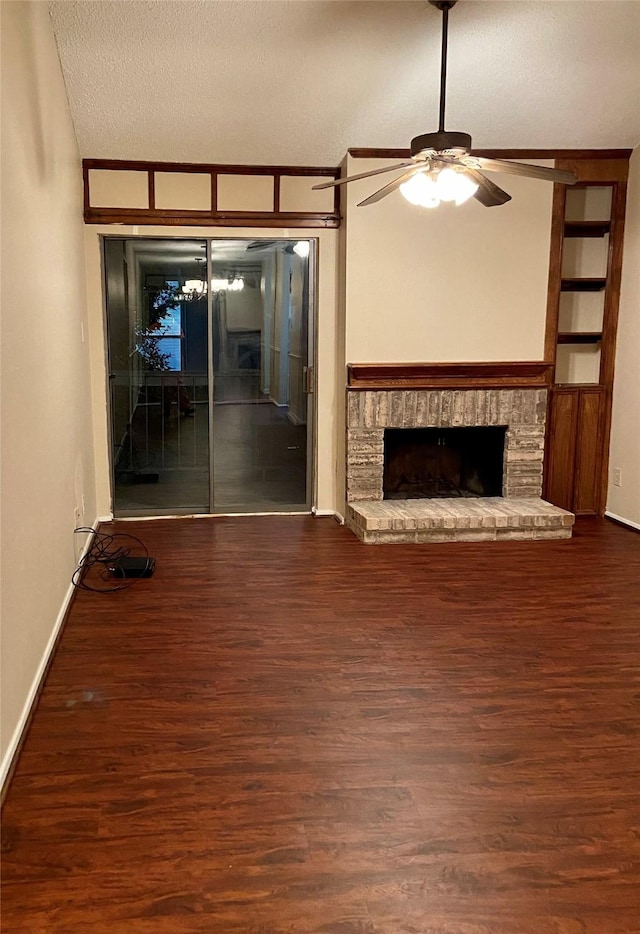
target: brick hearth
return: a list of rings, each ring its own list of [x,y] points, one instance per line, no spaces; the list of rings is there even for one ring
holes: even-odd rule
[[[365,542],[389,542],[565,538],[570,538],[574,515],[541,500],[547,394],[545,389],[433,389],[429,390],[347,390],[347,506],[346,523]],[[503,469],[503,497],[383,500],[384,432],[386,428],[437,428],[502,426],[506,428]]]

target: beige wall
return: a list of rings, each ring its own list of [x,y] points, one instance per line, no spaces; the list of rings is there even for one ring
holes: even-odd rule
[[[78,543],[73,534],[75,508],[84,506],[83,523],[92,523],[96,517],[93,462],[88,342],[82,342],[86,329],[82,217],[82,181],[80,161],[46,3],[2,3],[2,581],[2,775],[3,779],[67,596]]]
[[[317,425],[315,505],[320,512],[333,511],[337,508],[336,477],[336,446],[338,442],[340,410],[343,404],[344,380],[338,390],[335,365],[337,290],[336,273],[338,230],[301,229],[293,230],[282,228],[200,228],[112,226],[86,226],[85,239],[87,274],[87,294],[92,363],[94,434],[98,514],[107,516],[111,511],[111,493],[108,438],[104,321],[103,314],[100,236],[186,237],[191,238],[265,238],[317,239],[318,247],[316,365],[317,371],[316,417]]]
[[[491,175],[514,199],[503,207],[483,208],[475,199],[463,206],[443,205],[433,210],[413,206],[397,191],[375,205],[359,208],[355,205],[390,179],[392,175],[352,182],[343,196],[346,210],[346,362],[429,362],[542,360],[546,309],[552,194],[551,184],[513,176]],[[350,175],[392,164],[379,160],[349,158],[347,168]]]
[[[626,221],[622,279],[614,386],[607,512],[640,527],[640,146],[631,156]],[[618,467],[622,474],[622,486],[613,485],[613,472]]]

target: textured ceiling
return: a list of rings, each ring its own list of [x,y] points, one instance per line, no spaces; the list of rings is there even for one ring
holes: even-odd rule
[[[223,163],[337,165],[348,147],[407,147],[412,136],[436,129],[441,15],[425,2],[341,2],[337,0],[198,0],[55,0],[50,7],[80,149],[84,157]],[[462,0],[450,14],[450,55],[447,129],[470,132],[477,148],[588,148],[631,147],[640,143],[640,3],[635,1]]]

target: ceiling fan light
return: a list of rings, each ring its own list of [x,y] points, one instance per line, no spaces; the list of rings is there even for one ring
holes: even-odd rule
[[[437,189],[438,195],[442,201],[455,201],[458,194],[458,174],[451,168],[444,168],[436,175],[435,184]]]
[[[457,173],[458,180],[458,193],[455,199],[455,204],[459,206],[474,196],[477,191],[478,191],[479,185],[465,173]]]
[[[407,201],[415,205],[429,208],[438,207],[440,200],[436,185],[430,176],[423,172],[420,172],[414,175],[400,186],[400,191]]]
[[[455,169],[447,167],[441,170],[438,174],[435,183],[439,198],[443,201],[453,201],[456,205],[460,205],[474,195],[479,186],[463,172],[456,171]]]
[[[293,250],[299,257],[304,259],[308,257],[310,252],[310,244],[308,240],[300,240],[293,245]]]

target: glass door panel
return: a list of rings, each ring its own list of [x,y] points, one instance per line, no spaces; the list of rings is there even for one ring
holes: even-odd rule
[[[307,511],[310,507],[307,486],[307,456],[309,395],[307,389],[309,358],[309,241],[267,240],[215,240],[211,242],[213,381],[212,447],[213,453],[213,512]]]
[[[233,512],[309,511],[311,495],[308,475],[311,412],[311,272],[314,256],[309,240],[191,240],[152,238],[104,238],[104,249],[114,515],[129,516]]]
[[[206,240],[121,239],[109,238],[104,241],[114,503],[115,516],[209,513],[210,480],[209,471],[209,402],[206,273]]]

